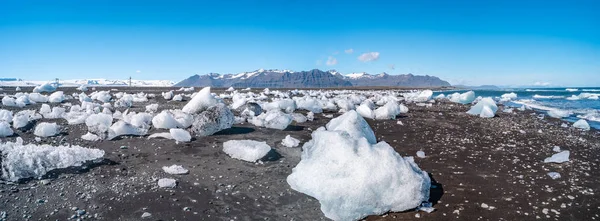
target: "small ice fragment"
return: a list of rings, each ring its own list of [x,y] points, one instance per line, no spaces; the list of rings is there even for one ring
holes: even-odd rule
[[[417,151],[416,153],[417,157],[421,158],[425,158],[425,153],[422,151]]]
[[[175,179],[167,178],[163,178],[158,180],[158,186],[161,188],[174,188],[176,185],[176,181]]]
[[[555,154],[550,157],[546,158],[544,161],[544,163],[561,163],[568,162],[569,160],[570,151],[565,150],[565,151],[560,152]]]
[[[550,172],[546,174],[551,177],[553,179],[557,179],[561,178],[561,177],[560,173],[556,172]]]
[[[186,174],[190,171],[184,168],[180,165],[172,165],[170,166],[164,166],[162,167],[163,171],[169,174],[179,175],[184,174]]]

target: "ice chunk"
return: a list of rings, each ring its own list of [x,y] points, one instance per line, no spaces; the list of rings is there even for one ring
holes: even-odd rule
[[[506,93],[501,95],[501,98],[505,100],[509,100],[518,98],[517,97],[517,94],[513,92],[509,93]]]
[[[148,135],[148,139],[154,138],[158,138],[173,139],[173,138],[170,133],[171,132],[164,132],[160,133],[156,133],[152,134],[149,136]]]
[[[86,85],[80,85],[80,86],[76,88],[76,89],[80,91],[85,91],[83,92],[88,91],[88,89]]]
[[[152,115],[148,113],[139,113],[135,114],[131,114],[126,116],[123,120],[124,120],[129,123],[136,127],[144,128],[148,128],[150,126],[149,125],[153,119]]]
[[[181,129],[175,128],[173,128],[169,130],[171,137],[178,142],[190,142],[191,140],[191,136],[188,131]]]
[[[390,146],[384,142],[373,144],[369,142],[363,137],[353,137],[341,131],[331,131],[319,130],[312,133],[312,140],[304,144],[300,161],[287,178],[287,182],[292,189],[304,193],[317,199],[321,205],[321,210],[326,217],[335,220],[358,220],[369,215],[377,215],[392,211],[403,211],[416,208],[424,201],[428,201],[431,182],[428,174],[417,166],[411,157],[402,157]]]
[[[569,160],[570,151],[565,150],[558,153],[554,154],[550,157],[546,158],[544,161],[544,163],[561,163],[568,162]]]
[[[162,112],[158,114],[152,119],[152,123],[155,128],[161,128],[168,129],[173,128],[182,127],[180,123],[176,120],[171,115],[168,111],[162,111]]]
[[[252,140],[231,140],[223,143],[223,151],[228,155],[233,158],[242,160],[250,162],[254,162],[262,158],[267,155],[267,153],[271,151],[271,147],[265,142],[261,142]]]
[[[87,133],[81,136],[81,139],[89,141],[97,141],[102,139],[101,137],[96,135],[89,132],[87,132]]]
[[[111,115],[100,113],[96,114],[93,114],[88,117],[85,122],[89,132],[93,133],[102,137],[105,137],[105,134],[108,130],[112,123],[113,119]]]
[[[158,180],[158,183],[157,183],[160,188],[172,188],[176,187],[177,183],[175,179],[169,178],[162,178]]]
[[[554,152],[560,152],[561,150],[562,149],[558,146],[554,146],[553,149]]]
[[[64,92],[62,91],[57,91],[53,93],[48,97],[48,101],[51,103],[60,103],[64,100],[65,100]]]
[[[300,113],[292,113],[293,121],[297,122],[298,123],[303,123],[307,121],[307,117],[303,115]]]
[[[218,103],[218,100],[212,95],[210,91],[210,87],[205,87],[196,94],[182,109],[182,111],[191,114],[199,113],[203,111],[208,109],[209,107],[214,106]]]
[[[103,158],[104,151],[97,149],[91,149],[78,146],[61,146],[39,145],[29,144],[23,145],[21,140],[14,143],[8,142],[0,145],[0,152],[2,156],[2,178],[11,181],[17,181],[21,179],[33,177],[34,178],[40,178],[48,172],[57,169],[79,166],[86,162]]]
[[[187,128],[191,126],[194,120],[193,116],[182,111],[177,109],[173,110],[171,110],[171,113],[176,121],[180,124],[181,128]]]
[[[473,115],[478,115],[483,118],[490,118],[494,117],[496,112],[498,109],[495,102],[492,98],[487,97],[482,99],[477,103],[477,104],[472,107],[471,108],[467,113]]]
[[[136,127],[133,125],[124,121],[119,121],[110,126],[110,127],[108,131],[108,139],[111,140],[119,136],[125,135],[129,135],[142,136],[147,134],[148,130],[147,128],[140,128]]]
[[[283,146],[290,147],[297,147],[299,145],[300,141],[298,139],[294,138],[289,135],[287,135],[281,142]]]
[[[375,118],[375,114],[371,108],[370,108],[368,104],[363,104],[356,108],[356,112],[360,114],[361,116],[365,118],[373,119]]]
[[[146,112],[148,112],[152,113],[157,112],[158,108],[158,104],[149,104],[151,105],[147,105],[146,108]]]
[[[222,103],[218,103],[213,106],[207,107],[209,108],[194,116],[194,121],[192,125],[191,131],[197,136],[208,136],[225,129],[231,128],[234,122],[234,116],[230,109],[226,105]]]
[[[425,152],[421,151],[417,151],[416,153],[417,157],[421,158],[425,158],[426,156],[425,157]]]
[[[317,99],[310,97],[304,97],[296,99],[295,99],[297,106],[298,109],[301,109],[309,111],[315,113],[321,113],[323,112],[321,103]]]
[[[350,111],[338,117],[333,119],[329,122],[326,125],[327,130],[332,131],[338,130],[339,131],[343,131],[349,134],[351,137],[356,138],[362,137],[366,138],[369,143],[374,144],[376,143],[376,138],[373,131],[367,122],[355,111]]]
[[[468,104],[473,102],[475,99],[475,95],[474,91],[469,91],[461,94],[459,93],[455,93],[453,94],[448,96],[449,100],[452,102],[464,104]]]
[[[178,94],[172,97],[174,98],[171,100],[176,101],[182,101],[183,100],[183,96],[180,94]]]
[[[3,106],[12,107],[17,106],[16,102],[14,98],[8,96],[4,96],[2,99],[2,104]]]
[[[72,111],[63,115],[63,118],[67,120],[68,124],[71,125],[83,124],[89,115],[85,112],[82,112]]]
[[[547,112],[547,113],[550,117],[557,118],[564,118],[570,116],[570,112],[568,111],[556,109],[553,109]]]
[[[276,129],[283,130],[288,127],[288,125],[292,122],[293,118],[290,114],[283,113],[278,109],[273,109],[263,113],[256,117],[249,119],[248,122],[253,124],[256,126]]]
[[[60,127],[55,123],[41,122],[36,126],[34,131],[34,135],[41,137],[49,137],[54,136],[60,133]]]
[[[231,92],[235,90],[233,87],[230,87],[225,91],[230,92]]]
[[[162,95],[165,100],[170,100],[172,99],[174,95],[173,91],[170,91],[166,92],[162,92]]]
[[[401,113],[401,109],[399,105],[395,102],[392,101],[387,103],[381,107],[378,108],[374,111],[376,120],[377,119],[395,119],[397,115]]]
[[[250,115],[255,116],[256,116],[260,115],[263,111],[261,107],[261,106],[256,103],[252,102],[248,102],[243,106],[241,107],[243,111],[241,112],[244,113],[246,112],[251,113],[249,112],[253,113]]]
[[[12,111],[1,109],[0,110],[0,121],[5,121],[3,122],[11,123],[13,120],[13,115]]]
[[[52,107],[51,111],[50,112],[42,113],[42,111],[40,111],[44,117],[45,118],[50,119],[54,119],[63,118],[66,111],[66,109],[61,107]],[[42,104],[45,105],[47,104]],[[42,107],[44,107],[43,105]]]
[[[422,90],[414,99],[413,97],[413,101],[418,102],[424,102],[430,100],[433,94],[434,93],[430,90]]]
[[[5,121],[0,121],[0,137],[7,137],[13,135],[14,132],[13,131],[11,128],[9,123]]]
[[[42,95],[38,93],[30,93],[28,98],[29,98],[30,101],[38,103],[43,103],[48,102],[48,97],[46,95]]]
[[[308,121],[313,121],[314,119],[314,113],[312,112],[308,112],[306,115]]]
[[[172,165],[170,166],[164,166],[162,167],[163,171],[169,174],[177,175],[188,174],[189,170],[188,170],[184,168],[180,165]]]
[[[561,177],[560,173],[556,172],[548,172],[547,175],[551,177],[553,179],[557,179],[561,178]]]
[[[572,125],[572,126],[576,128],[578,128],[586,131],[590,130],[590,126],[586,120],[582,119],[581,119],[577,121]]]
[[[35,87],[34,86],[33,93],[52,92],[56,90],[56,88],[50,83],[45,83]]]

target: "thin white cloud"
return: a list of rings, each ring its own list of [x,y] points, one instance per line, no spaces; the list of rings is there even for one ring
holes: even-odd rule
[[[548,86],[552,84],[549,82],[536,82],[535,81],[534,86]]]
[[[351,48],[349,49],[344,50],[344,52],[348,54],[352,54],[353,53],[353,49]]]
[[[389,67],[391,70],[395,70],[395,65],[394,64],[390,64]]]
[[[332,66],[337,64],[338,63],[337,59],[331,56],[329,56],[326,62],[327,67],[328,66]]]
[[[136,70],[136,73],[140,73],[141,71],[140,70]]]
[[[380,54],[379,52],[366,52],[368,53],[364,53],[359,56],[358,59],[359,60],[363,62],[367,62],[374,61],[378,59]]]

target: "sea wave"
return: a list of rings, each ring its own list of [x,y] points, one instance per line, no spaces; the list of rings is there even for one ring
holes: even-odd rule
[[[561,99],[566,97],[564,96],[559,96],[551,95],[545,96],[547,95],[540,95],[537,94],[533,95],[533,98],[536,99]]]

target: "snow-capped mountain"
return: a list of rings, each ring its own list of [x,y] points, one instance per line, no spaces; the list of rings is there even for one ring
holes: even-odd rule
[[[105,86],[129,86],[129,80],[121,80],[99,79],[70,79],[68,80],[59,80],[60,86],[65,87],[77,87],[81,85],[96,86],[100,87]],[[26,80],[13,78],[13,79],[5,78],[7,79],[0,79],[0,86],[37,86],[48,82],[52,83],[56,82],[53,80],[48,81],[30,80]],[[140,87],[170,87],[174,85],[174,81],[164,80],[137,80],[131,79],[131,86]]]
[[[364,72],[360,73],[353,73],[344,75],[334,70],[326,71],[316,70],[296,72],[288,70],[268,70],[260,69],[255,71],[221,75],[221,74],[212,73],[205,75],[194,75],[176,84],[177,87],[203,86],[222,87],[262,87],[285,88],[305,88],[367,86],[389,86],[412,87],[431,87],[450,86],[449,83],[433,76],[419,76],[410,74],[404,75],[389,75],[385,73],[373,75]]]

